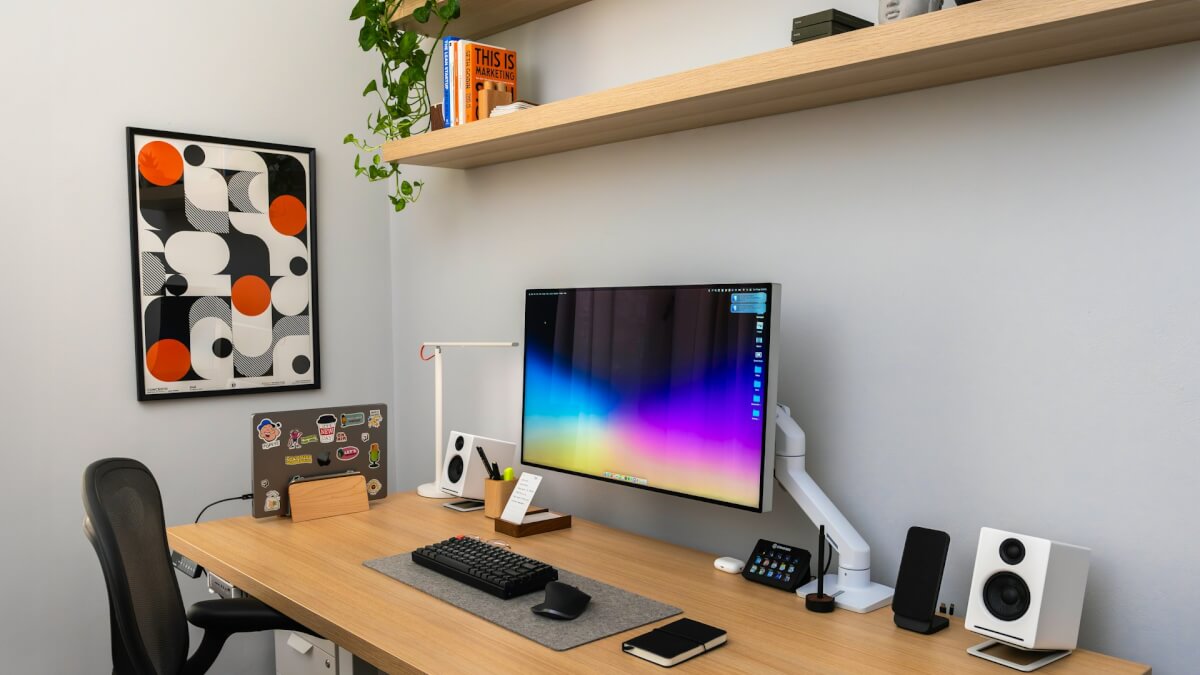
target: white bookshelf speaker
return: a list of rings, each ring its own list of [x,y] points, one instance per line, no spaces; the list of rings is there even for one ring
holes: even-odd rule
[[[1062,652],[1051,660],[1063,657],[1076,647],[1090,559],[1090,549],[1040,538],[984,527],[980,534],[965,622],[967,629],[1011,646],[1027,650],[1050,650]],[[970,653],[990,658],[974,651]]]
[[[496,464],[501,471],[512,464],[515,451],[515,443],[454,431],[450,431],[442,471],[442,491],[450,495],[461,498],[482,500],[484,496],[484,481],[489,475],[476,448],[482,447],[489,460]]]

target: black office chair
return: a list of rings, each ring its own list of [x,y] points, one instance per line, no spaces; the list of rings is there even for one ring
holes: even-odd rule
[[[312,632],[254,598],[209,600],[196,603],[185,613],[167,542],[160,490],[152,474],[142,463],[131,459],[111,458],[97,461],[88,466],[83,476],[84,529],[100,560],[109,598],[113,675],[196,675],[206,672],[216,659],[227,638],[233,634],[277,629]],[[195,653],[188,659],[189,639],[187,621],[204,630],[203,638]]]

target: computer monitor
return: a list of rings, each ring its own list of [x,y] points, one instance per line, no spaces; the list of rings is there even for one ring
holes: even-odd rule
[[[526,294],[522,464],[753,511],[770,511],[774,457],[776,352],[773,341],[778,325],[779,285],[767,283],[739,284],[528,290]]]

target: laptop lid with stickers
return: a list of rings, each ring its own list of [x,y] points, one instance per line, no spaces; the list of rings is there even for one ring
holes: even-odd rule
[[[288,515],[287,487],[298,479],[360,472],[365,478],[369,500],[381,499],[387,495],[387,405],[380,403],[361,405],[257,413],[252,416],[252,476],[254,492],[253,515],[257,518]]]

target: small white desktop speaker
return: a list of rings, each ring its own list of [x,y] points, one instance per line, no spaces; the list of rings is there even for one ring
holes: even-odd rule
[[[985,527],[981,530],[965,622],[967,629],[1006,644],[1028,650],[1066,650],[1057,659],[1076,647],[1089,567],[1091,549]]]
[[[442,469],[442,492],[461,498],[482,500],[484,496],[484,481],[489,475],[477,448],[482,447],[488,459],[497,465],[500,470],[512,465],[516,447],[514,443],[455,431],[451,431],[449,437]]]

